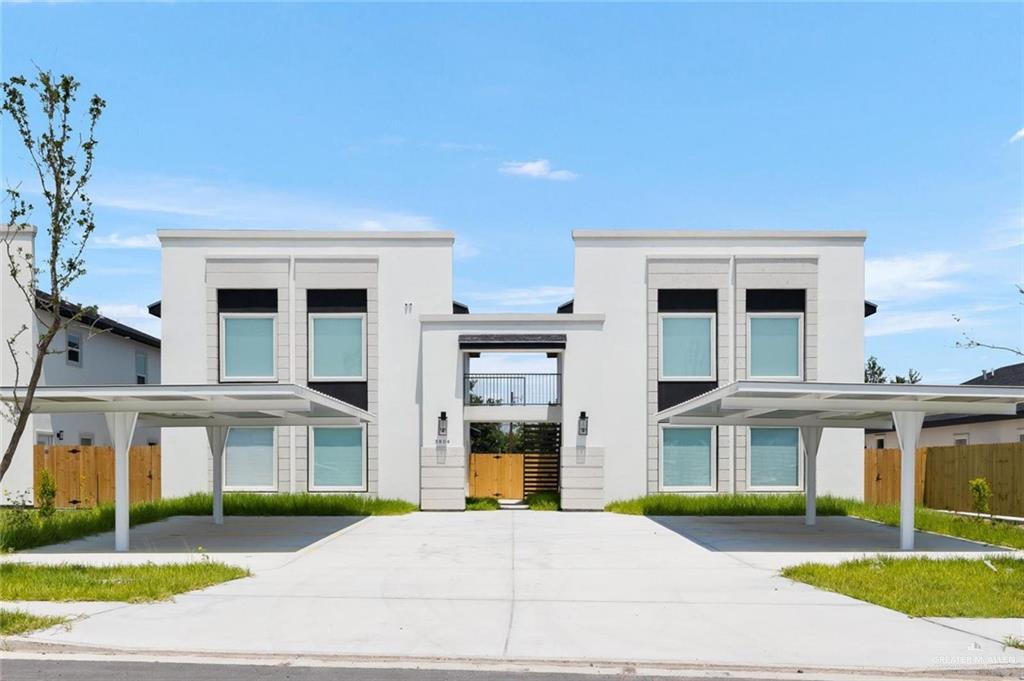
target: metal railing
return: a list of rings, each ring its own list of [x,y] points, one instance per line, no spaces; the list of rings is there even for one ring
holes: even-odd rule
[[[464,378],[464,403],[468,405],[489,406],[508,406],[559,405],[561,394],[561,373],[525,374],[489,374],[466,374]]]

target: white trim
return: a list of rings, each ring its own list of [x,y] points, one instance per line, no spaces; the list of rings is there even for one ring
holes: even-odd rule
[[[747,490],[753,492],[791,492],[804,490],[805,460],[804,449],[798,425],[788,426],[756,426],[747,428],[747,459],[746,476]],[[797,442],[796,455],[798,467],[796,485],[755,485],[751,482],[753,469],[753,446],[751,429],[793,430],[797,431]]]
[[[658,314],[658,374],[659,380],[678,382],[705,382],[717,380],[717,314],[713,312],[667,312]],[[663,365],[665,356],[663,342],[663,321],[670,318],[700,318],[709,319],[709,333],[710,371],[708,375],[694,376],[680,376],[664,374]]]
[[[224,484],[223,491],[266,492],[278,492],[278,463],[277,459],[278,437],[277,428],[273,426],[252,426],[243,425],[228,427],[222,459],[222,467]],[[272,432],[272,454],[273,484],[268,486],[240,486],[227,484],[227,467],[230,433],[234,428],[245,429],[257,428],[262,429],[270,428]]]
[[[277,382],[277,354],[278,350],[277,333],[277,313],[237,312],[219,312],[219,345],[218,349],[219,359],[219,380],[223,383],[246,382]],[[225,369],[226,354],[225,347],[225,322],[227,318],[254,318],[264,319],[268,318],[272,320],[272,355],[274,367],[274,375],[262,376],[225,376]]]
[[[307,430],[307,449],[308,455],[307,486],[308,492],[368,492],[368,457],[367,430],[364,423],[354,426],[309,426]],[[315,444],[313,430],[316,428],[359,428],[361,432],[362,474],[362,484],[358,486],[325,486],[315,485],[314,477],[315,463]]]
[[[804,380],[805,364],[805,335],[804,331],[805,321],[805,316],[803,312],[748,312],[746,316],[746,372],[748,377],[753,380],[770,381],[781,381]],[[753,338],[751,320],[755,318],[798,318],[798,374],[787,376],[761,376],[752,374],[752,360]]]
[[[69,329],[65,331],[66,348],[65,353],[66,363],[71,366],[82,367],[84,354],[84,343],[85,335],[79,331],[73,331]],[[71,337],[77,338],[77,346],[75,349],[78,354],[78,359],[73,361],[70,357],[71,343]]]
[[[367,313],[358,312],[356,313],[309,313],[307,323],[307,342],[309,358],[307,370],[308,381],[313,382],[321,381],[344,382],[363,382],[367,380]],[[361,322],[361,374],[357,376],[320,376],[314,375],[315,357],[315,338],[313,330],[315,320],[321,318],[359,318]]]
[[[661,423],[659,427],[658,438],[658,492],[712,492],[717,491],[717,428],[712,425],[674,425]],[[710,430],[709,450],[710,464],[710,486],[672,486],[664,484],[664,430],[669,429],[685,429],[683,428]]]
[[[34,433],[34,438],[35,440],[34,445],[39,445],[39,439],[40,435],[47,436],[50,438],[50,445],[42,445],[45,446],[54,446],[56,442],[56,438],[54,432],[51,430],[36,430]]]

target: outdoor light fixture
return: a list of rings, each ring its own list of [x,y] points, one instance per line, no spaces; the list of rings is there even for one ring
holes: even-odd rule
[[[438,419],[437,426],[437,436],[439,439],[447,437],[448,431],[448,421],[446,412],[442,411]]]
[[[585,411],[581,411],[579,415],[578,424],[578,436],[587,436],[589,427],[589,420],[587,415]]]
[[[55,435],[57,440],[58,440],[62,441],[64,437],[64,431],[62,430],[58,430]]]

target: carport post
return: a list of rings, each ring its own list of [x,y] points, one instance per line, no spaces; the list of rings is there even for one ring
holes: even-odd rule
[[[228,433],[228,426],[207,426],[206,431],[213,458],[213,472],[212,511],[214,523],[220,525],[224,524],[223,505],[223,454]]]
[[[805,509],[805,525],[810,526],[814,525],[816,521],[816,459],[823,429],[819,426],[799,426],[800,434],[804,447],[806,456],[805,469],[805,490],[806,494]]]
[[[925,414],[921,412],[891,412],[901,449],[900,490],[900,550],[914,550],[914,523],[916,480],[916,450]]]
[[[129,451],[138,416],[138,412],[109,412],[104,415],[108,430],[115,452],[114,473],[115,483],[115,551],[129,551],[129,511],[130,507],[129,484]]]

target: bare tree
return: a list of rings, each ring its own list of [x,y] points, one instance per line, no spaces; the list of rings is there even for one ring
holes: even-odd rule
[[[15,368],[15,397],[6,415],[14,424],[13,434],[0,461],[0,480],[6,474],[27,424],[46,355],[63,353],[67,348],[51,349],[51,344],[61,331],[81,319],[96,316],[95,308],[68,305],[64,298],[65,290],[85,273],[84,248],[95,227],[91,201],[84,190],[91,177],[96,141],[93,131],[107,103],[97,95],[91,96],[85,116],[84,134],[75,130],[73,110],[80,84],[73,76],[65,74],[55,77],[51,72],[40,70],[33,81],[18,75],[3,83],[2,113],[11,117],[38,178],[39,190],[48,208],[47,247],[42,263],[38,265],[34,253],[14,244],[15,237],[30,226],[26,221],[34,207],[23,199],[19,186],[6,188],[6,197],[10,204],[8,226],[4,234],[6,262],[10,274],[32,310],[38,325],[38,337],[26,324],[5,340]],[[34,132],[27,97],[38,100],[40,132]],[[20,357],[17,347],[23,333],[33,338],[31,353]],[[26,384],[21,388],[22,362],[31,365]],[[48,283],[48,291],[38,293],[42,279]]]
[[[962,339],[956,342],[956,347],[968,349],[975,348],[983,348],[1004,351],[1024,357],[1024,346],[1006,346],[979,341],[972,335],[966,331],[962,331]],[[1020,305],[1024,305],[1024,287],[1018,285],[1016,288],[1021,297]],[[957,315],[953,315],[956,322],[961,324],[961,318]]]

